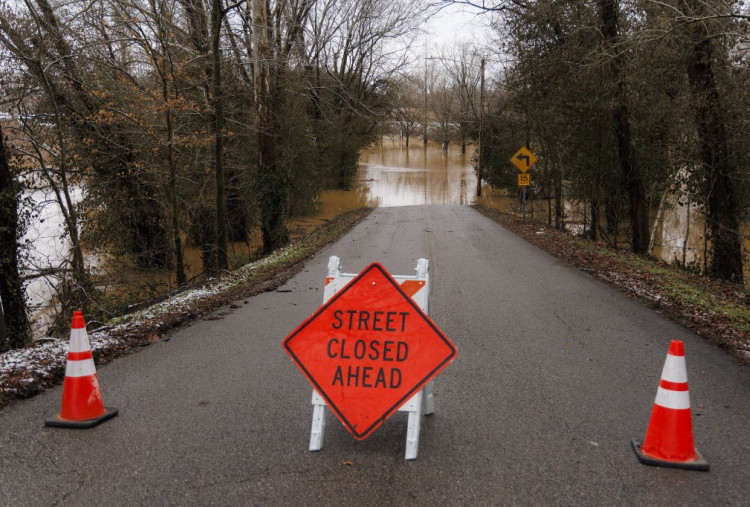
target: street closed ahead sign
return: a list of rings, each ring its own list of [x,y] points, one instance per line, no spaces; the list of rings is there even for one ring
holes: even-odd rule
[[[456,357],[457,351],[453,344],[418,306],[380,264],[374,263],[366,268],[288,336],[282,346],[348,430],[359,440],[365,439],[392,414]]]

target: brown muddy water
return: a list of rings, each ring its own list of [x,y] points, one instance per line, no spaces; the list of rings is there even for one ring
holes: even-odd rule
[[[476,196],[476,177],[472,164],[474,146],[468,146],[465,155],[457,145],[444,150],[438,145],[430,143],[426,146],[418,139],[407,149],[399,139],[386,139],[382,145],[370,148],[361,154],[354,185],[350,191],[330,190],[322,193],[317,211],[313,215],[292,219],[288,225],[293,238],[310,232],[343,211],[367,205],[384,207],[416,205],[469,205],[479,203],[506,211],[520,212],[518,197],[483,185],[481,198]],[[704,260],[703,221],[700,212],[693,206],[685,206],[686,199],[677,192],[664,198],[661,209],[654,212],[655,224],[651,242],[653,255],[670,263],[677,261],[700,268]],[[99,271],[106,271],[99,288],[121,300],[143,300],[161,296],[174,287],[173,274],[163,272],[140,272],[111,264]],[[260,245],[259,234],[255,233],[251,242],[229,244],[230,263],[235,267],[253,259]],[[28,289],[34,314],[41,315],[50,298],[52,284],[35,279]],[[580,205],[566,202],[566,219],[568,228],[574,232],[582,229],[585,218]],[[198,276],[202,269],[199,249],[187,247],[185,253],[188,276]],[[529,202],[527,208],[529,218],[546,224],[548,202],[544,200]],[[750,227],[744,227],[745,284],[750,286]],[[60,247],[59,235],[53,234],[52,247],[43,255],[64,258],[66,249]],[[55,223],[55,216],[49,216],[46,226]]]
[[[362,153],[355,188],[350,192],[326,192],[321,197],[324,209],[338,211],[367,204],[373,206],[399,206],[425,204],[451,204],[468,205],[479,203],[505,211],[520,212],[521,204],[517,196],[483,185],[481,198],[476,196],[477,179],[472,164],[474,148],[469,146],[463,155],[459,146],[451,146],[444,152],[439,145],[430,144],[425,147],[420,140],[407,149],[398,139],[389,140]],[[651,254],[669,263],[681,263],[700,271],[705,258],[704,221],[701,212],[677,189],[664,196],[660,209],[653,212],[654,225],[651,240]],[[582,231],[586,218],[583,208],[579,203],[565,202],[566,227],[573,232]],[[527,202],[527,217],[546,224],[548,214],[548,203],[545,199]],[[746,286],[750,287],[750,225],[743,226],[744,265]],[[317,217],[302,220],[297,226],[306,232],[303,224],[318,225]],[[319,218],[323,220],[333,216],[324,214]]]
[[[383,144],[364,151],[360,157],[358,170],[351,190],[329,190],[322,193],[315,213],[309,216],[297,217],[287,222],[292,239],[308,233],[344,211],[365,206],[379,207],[446,204],[469,205],[476,202],[476,177],[472,165],[473,147],[469,146],[463,155],[459,146],[451,146],[445,151],[438,145],[429,144],[425,147],[420,141],[407,148],[397,140],[387,140]],[[100,278],[99,287],[106,293],[128,300],[146,300],[166,293],[175,287],[174,273],[138,272],[134,269],[108,263],[105,276]],[[256,231],[248,243],[229,243],[228,248],[231,267],[237,267],[253,259],[261,246],[260,232]],[[187,277],[198,277],[202,270],[201,253],[199,248],[189,246],[184,249]],[[514,200],[486,187],[483,191],[488,195],[479,202],[510,209]]]
[[[467,147],[467,154],[462,154],[460,147],[451,147],[445,152],[437,145],[429,144],[426,148],[421,141],[407,148],[397,141],[387,141],[381,146],[374,147],[360,154],[359,167],[351,190],[327,190],[321,194],[316,212],[309,216],[297,217],[289,221],[288,225],[292,239],[308,233],[344,211],[364,206],[385,207],[430,204],[451,204],[468,205],[476,202],[476,176],[472,167],[473,148]],[[260,246],[259,232],[255,232],[251,243],[235,243],[229,245],[231,263],[240,264],[250,258]],[[194,274],[200,272],[200,250],[193,248],[186,248],[186,261],[190,266],[189,271]],[[505,199],[498,194],[495,199],[498,203]],[[509,202],[513,199],[504,198]]]

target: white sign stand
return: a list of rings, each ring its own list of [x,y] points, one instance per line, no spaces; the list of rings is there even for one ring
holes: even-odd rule
[[[408,413],[405,460],[413,460],[417,458],[422,414],[429,415],[434,413],[434,402],[431,381],[421,390],[400,407],[399,411]],[[415,276],[392,276],[404,288],[409,287],[408,293],[417,290],[411,295],[412,299],[426,315],[429,315],[429,287],[428,260],[420,257],[417,261]],[[317,451],[322,450],[326,416],[325,412],[326,402],[313,388],[312,399],[313,411],[309,450]],[[340,259],[336,256],[330,256],[324,294],[324,304],[358,274],[341,273]]]

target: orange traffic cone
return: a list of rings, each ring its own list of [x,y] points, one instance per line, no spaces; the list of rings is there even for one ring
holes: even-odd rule
[[[63,390],[61,411],[58,415],[46,420],[45,425],[49,426],[79,428],[90,428],[119,414],[117,409],[104,407],[94,363],[83,316],[81,311],[75,311],[72,321],[72,325]]]
[[[636,440],[631,441],[633,448],[639,460],[645,464],[668,467],[709,471],[709,465],[695,449],[694,444],[684,348],[682,341],[673,340],[670,345],[653,408],[645,439],[642,445]]]

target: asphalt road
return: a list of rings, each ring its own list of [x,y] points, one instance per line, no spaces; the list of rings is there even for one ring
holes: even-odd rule
[[[106,404],[119,408],[120,416],[86,431],[45,428],[42,421],[59,411],[61,388],[0,411],[0,505],[210,504],[473,505],[605,504],[670,505],[747,505],[750,499],[750,371],[691,333],[588,276],[570,268],[465,206],[419,206],[378,209],[346,236],[311,260],[304,270],[277,291],[238,302],[240,307],[172,332],[169,340],[97,369]],[[365,441],[357,442],[330,414],[323,451],[308,453],[311,387],[281,348],[281,340],[321,304],[328,256],[339,255],[347,272],[355,272],[378,260],[393,274],[412,274],[418,257],[430,259],[432,318],[459,349],[458,356],[436,380],[436,414],[423,420],[418,460],[403,460],[407,415],[398,412]],[[712,465],[710,473],[658,468],[639,464],[629,444],[632,438],[643,439],[669,343],[680,338],[685,344],[696,447]]]

